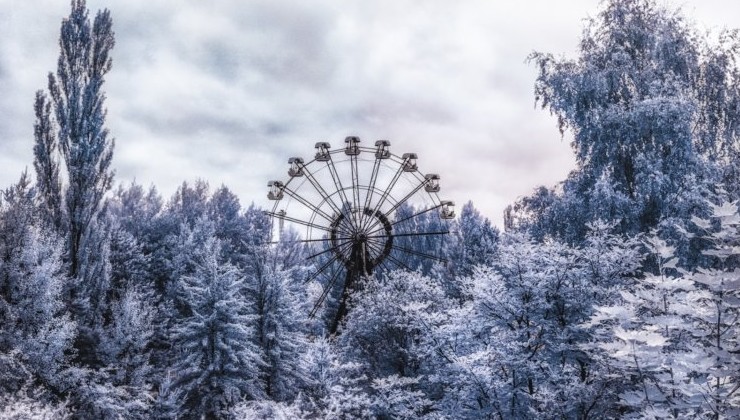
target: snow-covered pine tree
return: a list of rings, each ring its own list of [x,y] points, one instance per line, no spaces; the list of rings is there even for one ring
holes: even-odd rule
[[[250,282],[257,288],[256,293],[257,336],[266,366],[262,369],[266,393],[270,398],[279,401],[291,401],[308,380],[302,357],[308,342],[304,331],[307,320],[308,310],[305,297],[297,287],[300,283],[291,275],[294,270],[305,274],[300,266],[293,270],[285,268],[277,270],[266,268],[264,277]]]
[[[220,240],[222,248],[222,260],[227,261],[242,271],[247,266],[250,252],[249,245],[246,241],[249,235],[249,226],[246,219],[243,215],[241,205],[237,196],[225,186],[222,186],[213,193],[208,202],[208,217],[214,224],[216,237]]]
[[[119,414],[128,418],[145,418],[152,403],[151,387],[153,381],[150,360],[151,349],[149,348],[152,339],[155,310],[148,301],[149,295],[141,292],[133,285],[121,291],[111,309],[110,320],[103,332],[100,348],[101,359],[109,373],[108,381],[112,385],[124,390],[125,402],[124,406],[126,411]]]
[[[62,263],[62,243],[53,232],[44,232],[35,213],[33,192],[25,172],[19,182],[3,192],[0,208],[0,319],[0,352],[9,357],[19,356],[14,363],[22,364],[32,377],[28,379],[39,385],[38,393],[51,391],[59,393],[65,389],[63,370],[68,366],[68,353],[75,334],[75,324],[71,322],[63,302],[65,279]],[[10,390],[8,382],[14,376],[5,361],[5,380],[0,381],[0,389]]]
[[[470,276],[475,266],[480,265],[490,265],[493,261],[499,234],[497,229],[491,225],[490,220],[482,216],[478,210],[474,207],[471,200],[463,206],[460,214],[458,223],[460,256],[456,261],[458,268],[456,272],[458,276]]]
[[[142,247],[147,255],[152,253],[150,249],[155,246],[151,242],[156,218],[160,215],[163,208],[163,200],[153,185],[147,190],[135,182],[133,182],[127,186],[119,185],[109,203],[108,208],[113,217],[121,228],[131,234]]]
[[[183,182],[168,202],[166,211],[172,215],[177,219],[178,224],[185,224],[191,228],[195,225],[198,220],[208,215],[209,209],[209,184],[204,180],[198,179],[191,185],[187,182]]]
[[[230,409],[243,398],[256,399],[264,397],[264,387],[260,379],[260,369],[264,364],[255,341],[255,316],[243,293],[244,281],[236,268],[229,264],[219,262],[220,245],[214,237],[209,237],[197,246],[203,249],[201,254],[194,262],[194,271],[181,277],[178,282],[177,289],[183,312],[173,331],[173,376],[172,391],[183,396],[180,416],[198,418],[225,417]]]

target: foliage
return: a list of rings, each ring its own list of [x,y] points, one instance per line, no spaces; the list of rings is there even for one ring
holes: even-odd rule
[[[452,224],[444,226],[435,213],[403,204],[393,216],[395,233],[451,231],[449,235],[397,236],[388,262],[354,284],[343,323],[332,325],[340,297],[335,287],[313,319],[309,314],[336,271],[312,279],[308,274],[331,259],[300,243],[300,234],[288,228],[275,237],[268,216],[254,203],[244,208],[236,194],[223,185],[212,191],[206,181],[183,182],[170,199],[134,183],[111,190],[113,141],[106,128],[103,85],[114,44],[110,13],[101,11],[90,21],[84,0],[72,0],[70,16],[62,22],[58,70],[49,76],[49,92],[35,95],[34,157],[35,183],[25,174],[0,194],[0,418],[287,418],[498,418],[734,418],[740,416],[740,251],[738,105],[738,34],[725,30],[714,43],[701,36],[677,13],[645,0],[606,0],[599,15],[588,21],[577,59],[568,60],[537,52],[530,58],[539,66],[535,99],[557,117],[561,131],[571,132],[578,167],[556,188],[541,187],[508,208],[503,234],[468,201]]]
[[[572,145],[578,167],[555,189],[539,188],[533,196],[521,199],[507,211],[508,227],[526,229],[538,239],[550,234],[575,244],[586,236],[585,223],[599,219],[617,222],[620,232],[634,235],[657,227],[662,220],[674,218],[686,220],[703,204],[703,198],[716,191],[716,183],[723,181],[734,188],[730,175],[736,171],[738,114],[731,110],[740,93],[735,82],[737,67],[734,59],[738,44],[735,34],[723,33],[718,44],[712,43],[689,26],[680,13],[663,8],[648,0],[614,0],[605,2],[599,15],[588,20],[576,59],[561,59],[547,53],[533,53],[530,58],[540,70],[535,87],[536,101],[556,116],[561,133],[568,131],[573,135]]]
[[[190,262],[196,264],[192,274],[183,275],[178,282],[177,292],[186,307],[186,315],[177,321],[173,334],[176,360],[174,364],[175,377],[173,387],[183,395],[182,412],[190,416],[223,417],[242,397],[257,398],[264,396],[263,387],[259,378],[259,367],[264,363],[254,341],[254,330],[253,323],[255,319],[242,293],[244,280],[232,265],[218,262],[219,243],[214,237],[193,245],[203,248],[203,253]]]

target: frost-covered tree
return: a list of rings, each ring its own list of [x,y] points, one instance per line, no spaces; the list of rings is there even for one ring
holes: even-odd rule
[[[75,335],[75,325],[70,320],[64,304],[65,277],[62,262],[62,248],[60,240],[51,232],[45,232],[39,227],[40,223],[34,208],[34,196],[25,173],[18,183],[3,192],[0,203],[0,352],[5,354],[4,380],[0,382],[0,388],[7,390],[14,388],[8,382],[14,378],[21,379],[26,375],[14,376],[12,365],[20,368],[19,372],[26,371],[31,375],[30,379],[48,390],[58,392],[64,389],[63,371],[67,366],[70,347]],[[23,385],[20,381],[14,385]]]
[[[243,294],[243,279],[232,265],[218,262],[220,243],[213,236],[201,244],[203,252],[196,262],[195,270],[179,279],[177,289],[181,302],[186,306],[173,331],[173,342],[174,360],[172,372],[175,377],[171,388],[182,395],[181,416],[197,418],[204,416],[208,418],[226,416],[229,409],[243,398],[255,399],[264,397],[263,385],[260,379],[260,368],[264,363],[255,342],[254,331],[255,316]]]
[[[223,185],[210,196],[208,204],[208,216],[214,223],[216,237],[221,241],[222,251],[222,259],[229,262],[242,270],[249,264],[247,260],[250,258],[249,239],[249,224],[243,214],[239,200],[236,195]]]
[[[154,292],[154,286],[150,266],[150,256],[146,254],[145,250],[133,235],[119,226],[111,226],[110,245],[111,284],[109,298],[116,300],[125,294],[126,290],[137,288],[148,295]],[[148,297],[154,299],[152,295]]]
[[[698,225],[702,237],[710,242],[710,247],[702,253],[714,259],[713,267],[699,269],[689,277],[695,285],[695,290],[690,291],[685,302],[688,306],[687,310],[692,327],[688,332],[694,345],[701,351],[702,365],[707,369],[697,372],[693,382],[701,387],[704,404],[700,410],[703,415],[714,417],[732,417],[740,415],[740,321],[740,239],[740,212],[737,202],[726,202],[721,205],[709,204],[711,211],[710,217],[706,219],[693,218],[693,222]]]
[[[167,212],[174,216],[177,220],[178,224],[186,224],[192,228],[196,223],[200,219],[207,216],[209,209],[209,185],[205,180],[199,179],[191,186],[188,182],[184,182],[171,198],[167,205]]]
[[[667,220],[687,220],[703,203],[701,195],[706,195],[722,177],[717,175],[713,148],[736,148],[738,114],[732,110],[737,97],[735,54],[737,43],[714,44],[696,33],[678,12],[666,9],[649,0],[612,0],[605,2],[599,14],[588,21],[576,59],[560,59],[550,54],[536,53],[530,57],[540,69],[535,88],[537,102],[557,117],[560,131],[572,133],[577,167],[558,188],[550,191],[540,189],[534,196],[520,200],[508,212],[510,226],[526,229],[538,239],[550,234],[575,244],[586,236],[585,223],[599,219],[618,222],[618,231],[631,234],[646,232]]]
[[[262,400],[258,401],[246,401],[239,404],[230,411],[230,419],[239,420],[261,419],[282,420],[292,420],[305,418],[302,410],[294,404],[289,404],[267,400]]]
[[[306,375],[308,380],[301,389],[304,396],[312,405],[313,411],[320,411],[326,407],[321,403],[327,401],[337,379],[333,367],[335,366],[337,355],[332,343],[329,339],[319,336],[308,342],[304,350],[302,357]]]
[[[384,278],[375,279],[353,297],[356,310],[349,313],[346,324],[341,330],[337,342],[340,354],[337,376],[341,376],[337,384],[347,395],[331,395],[328,405],[330,416],[341,414],[351,416],[366,409],[378,418],[416,418],[431,410],[435,389],[429,377],[435,373],[437,360],[434,328],[446,321],[446,310],[451,306],[440,283],[421,274],[397,271]]]
[[[147,253],[151,253],[148,246],[152,240],[153,231],[156,230],[155,223],[163,208],[163,200],[153,185],[147,190],[137,183],[133,182],[127,186],[119,185],[113,196],[109,201],[108,210],[121,228],[131,234],[144,248]]]
[[[25,392],[20,392],[13,395],[4,395],[0,396],[0,418],[4,420],[44,420],[53,419],[66,420],[72,418],[72,415],[65,404],[53,404],[47,403],[41,400],[36,396],[30,396]]]
[[[305,367],[303,363],[305,350],[308,344],[308,338],[306,334],[310,301],[303,284],[308,271],[305,259],[304,245],[296,242],[297,234],[294,230],[285,230],[279,244],[270,249],[264,242],[270,232],[264,229],[269,227],[269,221],[254,214],[254,207],[249,207],[243,220],[245,231],[257,235],[257,237],[246,236],[247,240],[243,240],[245,263],[241,271],[246,274],[244,288],[245,295],[253,306],[256,319],[255,337],[265,363],[262,369],[261,377],[264,383],[266,396],[276,401],[292,401],[308,380]]]
[[[70,278],[68,287],[69,293],[68,306],[78,327],[75,343],[76,352],[75,361],[89,367],[98,368],[102,366],[100,358],[100,345],[112,301],[110,300],[111,282],[110,243],[111,229],[109,224],[110,220],[105,214],[101,214],[91,224],[85,237],[86,246],[81,248],[78,256],[80,264],[77,276]]]
[[[111,320],[105,329],[101,345],[101,358],[110,374],[109,381],[114,385],[125,389],[130,399],[127,405],[129,411],[126,416],[131,417],[136,414],[145,412],[151,404],[150,390],[152,381],[152,367],[150,363],[150,345],[153,333],[153,317],[156,315],[154,309],[147,301],[147,295],[142,293],[133,286],[124,291],[113,306],[110,316]]]
[[[740,224],[736,204],[715,205],[710,203],[712,219],[693,218],[694,222],[705,232],[701,235],[713,245],[704,253],[718,259],[716,268],[700,269],[696,272],[688,272],[678,266],[674,247],[653,235],[646,240],[646,246],[657,263],[655,271],[631,282],[612,303],[600,307],[588,323],[593,327],[595,339],[591,346],[593,353],[604,352],[604,361],[615,371],[623,373],[616,380],[621,382],[620,404],[623,412],[641,416],[685,418],[730,418],[738,415],[738,375],[740,364],[737,320],[740,315],[739,276],[736,268],[728,268],[725,263],[738,256],[737,246],[740,242],[737,228]]]
[[[114,142],[105,126],[105,95],[102,89],[105,76],[111,68],[112,62],[109,54],[114,44],[111,15],[108,10],[99,11],[91,24],[85,0],[72,0],[70,16],[63,20],[60,32],[60,52],[56,73],[50,73],[48,87],[53,107],[57,131],[56,136],[66,171],[67,182],[63,205],[66,221],[67,254],[70,276],[77,277],[81,270],[83,248],[90,246],[86,242],[95,218],[104,206],[104,195],[111,187],[114,172],[110,168]],[[50,147],[36,154],[37,166],[51,168],[53,163]],[[52,193],[54,179],[44,174],[41,180],[42,184],[49,184],[49,191],[43,191],[47,195]]]
[[[591,316],[595,304],[613,299],[614,289],[636,268],[638,259],[634,242],[608,234],[609,224],[594,223],[584,248],[575,249],[558,242],[536,243],[529,238],[517,235],[505,235],[492,265],[477,267],[471,276],[462,280],[464,301],[461,308],[451,309],[448,315],[451,322],[437,328],[439,354],[446,361],[439,370],[438,381],[445,390],[437,405],[445,414],[461,418],[518,418],[541,417],[585,418],[615,416],[611,410],[615,396],[610,383],[613,373],[605,370],[582,346],[592,340],[592,334],[581,324]]]
[[[63,226],[62,193],[61,181],[59,173],[58,148],[56,133],[50,102],[43,91],[37,91],[34,106],[36,121],[34,128],[34,166],[41,211],[46,224],[61,233]]]
[[[304,293],[298,288],[301,284],[285,269],[278,271],[268,269],[264,278],[255,280],[258,289],[256,305],[257,325],[257,335],[266,365],[263,370],[266,395],[277,401],[287,401],[294,397],[307,380],[302,354],[308,342],[304,332],[308,310]]]
[[[498,239],[498,231],[495,227],[491,225],[490,220],[482,216],[478,210],[474,208],[473,203],[469,201],[463,207],[460,214],[458,222],[459,242],[460,255],[455,255],[455,262],[459,268],[456,273],[458,276],[468,276],[472,273],[475,266],[480,265],[490,265],[494,258],[494,254]]]
[[[596,357],[600,356],[603,363],[614,372],[622,372],[612,382],[620,397],[615,403],[623,414],[639,413],[661,417],[684,415],[689,413],[688,407],[696,403],[697,389],[688,385],[690,372],[700,361],[692,351],[691,346],[681,326],[685,321],[688,307],[684,304],[687,292],[693,288],[690,281],[669,274],[675,273],[676,259],[673,255],[673,249],[659,238],[651,237],[646,240],[646,245],[658,264],[657,274],[635,279],[608,305],[597,307],[597,312],[585,325],[590,326],[596,339],[585,348]],[[688,361],[695,366],[686,366]]]
[[[27,241],[21,250],[17,261],[10,262],[2,268],[13,270],[16,277],[11,287],[9,300],[11,319],[6,320],[6,326],[11,328],[13,337],[14,347],[22,352],[24,360],[39,382],[51,389],[60,390],[63,372],[68,363],[68,356],[75,334],[75,324],[71,321],[63,301],[63,288],[65,279],[62,266],[62,248],[59,240],[47,238],[35,228],[31,227],[28,232]]]

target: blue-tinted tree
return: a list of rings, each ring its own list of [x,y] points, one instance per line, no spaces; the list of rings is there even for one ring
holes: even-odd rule
[[[455,262],[458,268],[455,273],[460,276],[468,276],[472,273],[475,266],[480,265],[491,265],[494,259],[498,238],[498,230],[492,226],[489,220],[481,215],[479,211],[475,209],[472,202],[468,202],[463,206],[458,220],[459,244],[460,255],[455,255]]]
[[[105,126],[105,95],[102,89],[105,76],[111,68],[112,62],[110,52],[114,44],[111,15],[108,10],[99,11],[91,23],[85,0],[72,0],[70,17],[63,19],[60,34],[60,52],[56,73],[50,73],[48,86],[57,126],[56,136],[66,171],[67,182],[63,205],[66,222],[67,247],[70,276],[76,277],[81,269],[81,254],[96,217],[103,207],[105,194],[111,187],[113,172],[110,166],[112,159],[114,142]],[[49,168],[52,163],[44,161],[54,158],[50,149],[42,153],[37,153],[38,166]],[[44,174],[41,184],[49,184],[47,195],[52,193],[54,179]]]
[[[509,210],[508,225],[526,229],[537,238],[553,235],[572,243],[580,242],[587,234],[585,223],[599,219],[617,222],[618,231],[631,234],[648,231],[666,220],[686,220],[703,205],[702,195],[709,194],[718,178],[714,155],[736,143],[737,113],[730,110],[738,89],[730,83],[737,71],[731,56],[736,44],[712,44],[693,30],[677,12],[663,8],[648,0],[606,1],[600,13],[589,21],[580,44],[579,56],[573,60],[557,58],[550,54],[536,53],[530,57],[540,69],[535,88],[536,100],[557,117],[560,131],[572,133],[577,167],[555,191],[539,190],[535,196],[521,200]]]
[[[4,353],[4,380],[0,382],[0,389],[16,392],[26,379],[42,386],[41,390],[61,392],[65,389],[64,371],[68,365],[68,356],[76,330],[64,305],[65,276],[62,261],[63,248],[60,239],[52,232],[46,232],[38,226],[42,224],[35,211],[33,191],[25,172],[18,183],[3,191],[0,203],[0,316],[2,320],[0,328],[0,352]],[[18,376],[14,372],[23,374]]]
[[[36,183],[38,191],[38,199],[45,224],[58,232],[62,232],[64,220],[62,206],[62,188],[60,174],[56,128],[52,114],[51,104],[46,95],[43,91],[37,91],[34,106],[36,121],[34,127],[34,167],[36,174]]]
[[[264,396],[263,385],[260,380],[260,368],[264,363],[255,342],[254,331],[255,316],[243,293],[243,279],[233,265],[218,262],[220,245],[215,238],[211,237],[198,245],[203,251],[195,261],[195,271],[179,278],[177,289],[181,303],[185,305],[184,313],[175,326],[173,333],[174,344],[173,389],[182,395],[181,416],[197,418],[203,416],[209,418],[226,416],[229,409],[243,398],[260,398]]]

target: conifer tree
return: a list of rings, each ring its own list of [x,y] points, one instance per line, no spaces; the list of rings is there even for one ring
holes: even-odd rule
[[[175,354],[173,392],[182,395],[181,416],[196,418],[203,416],[207,418],[222,417],[243,398],[260,398],[264,396],[263,387],[259,378],[259,368],[264,364],[254,340],[254,323],[255,319],[243,294],[243,279],[235,268],[228,263],[222,264],[218,261],[220,245],[215,238],[211,237],[197,245],[205,251],[196,257],[194,273],[180,277],[178,284],[178,292],[181,303],[185,305],[184,314],[178,321],[173,334]]]
[[[34,196],[25,172],[18,183],[2,192],[0,204],[0,353],[4,353],[3,372],[4,379],[0,381],[0,389],[8,390],[14,375],[9,367],[22,365],[35,382],[47,390],[60,391],[63,387],[62,371],[67,367],[67,355],[74,335],[75,327],[63,305],[64,274],[62,267],[62,248],[60,242],[53,232],[45,232],[37,226],[38,222],[33,203]]]

